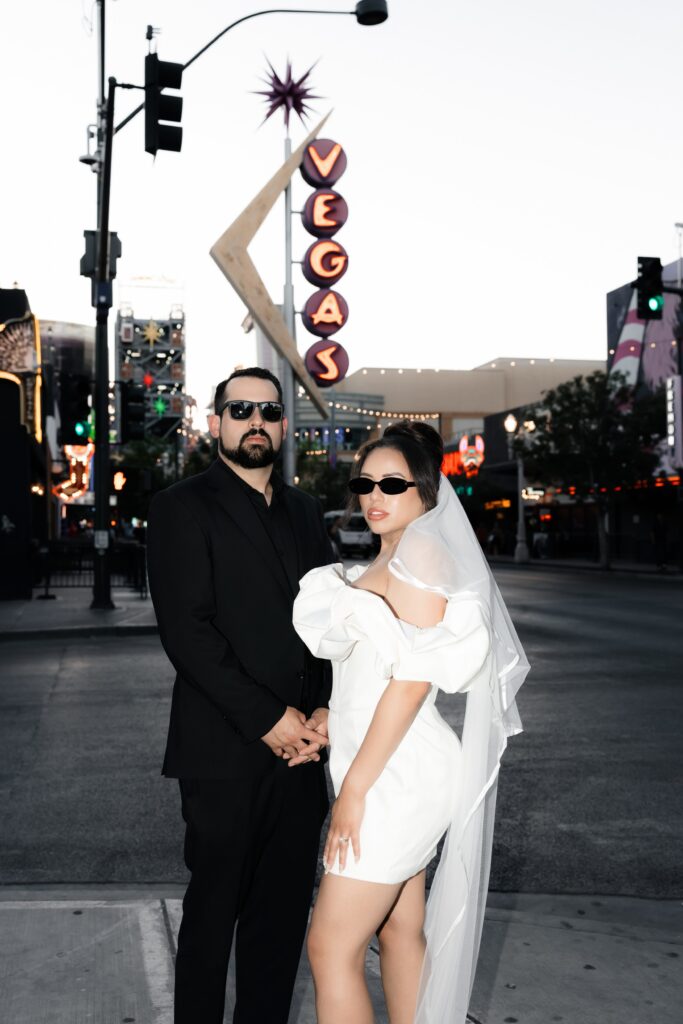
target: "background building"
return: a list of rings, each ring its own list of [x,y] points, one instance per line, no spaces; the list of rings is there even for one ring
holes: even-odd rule
[[[352,455],[360,443],[400,418],[423,419],[439,429],[447,446],[456,445],[466,436],[473,441],[477,434],[483,435],[485,416],[541,400],[543,392],[579,374],[588,374],[606,367],[603,361],[520,358],[505,357],[469,370],[447,370],[420,368],[388,368],[366,367],[359,369],[333,388],[327,389],[328,404],[336,419],[323,422],[307,396],[300,390],[297,406],[297,430],[309,437],[316,437],[321,448],[333,428],[341,445]]]

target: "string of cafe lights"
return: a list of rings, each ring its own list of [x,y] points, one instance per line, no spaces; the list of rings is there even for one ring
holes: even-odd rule
[[[328,401],[328,407],[359,414],[363,415],[374,416],[378,418],[401,419],[424,420],[435,420],[439,418],[439,413],[413,413],[386,411],[375,410],[338,402],[334,402]],[[301,392],[298,397],[310,401],[310,395]]]

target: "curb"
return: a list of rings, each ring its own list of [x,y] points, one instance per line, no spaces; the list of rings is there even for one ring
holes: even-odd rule
[[[0,631],[0,643],[18,640],[29,640],[81,638],[104,636],[157,635],[159,631],[157,624],[125,625],[85,625],[30,629],[32,628],[4,631]]]
[[[583,563],[575,564],[568,561],[561,561],[535,560],[521,563],[515,562],[513,557],[505,558],[487,556],[487,561],[490,566],[496,566],[509,567],[521,571],[540,569],[593,573],[601,573],[606,576],[628,575],[681,583],[683,579],[683,573],[678,571],[662,572],[655,569],[642,568],[631,568],[619,566],[612,566],[605,568],[597,564],[593,565]]]

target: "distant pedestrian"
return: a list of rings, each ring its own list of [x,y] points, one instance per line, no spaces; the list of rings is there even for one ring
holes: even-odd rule
[[[311,901],[320,832],[329,805],[319,749],[327,743],[327,707],[331,682],[328,664],[312,657],[292,626],[292,609],[301,576],[332,559],[320,504],[301,491],[285,485],[272,466],[287,429],[279,380],[266,370],[254,368],[237,371],[218,385],[209,426],[220,453],[209,469],[159,492],[151,505],[148,542],[150,586],[164,648],[177,671],[163,774],[179,780],[185,831],[185,860],[191,876],[184,900],[176,963],[175,1024],[219,1024],[223,1021],[227,968],[236,925],[236,1006],[233,1024],[286,1024]]]

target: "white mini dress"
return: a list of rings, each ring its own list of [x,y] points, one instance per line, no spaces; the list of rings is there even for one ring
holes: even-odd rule
[[[453,819],[458,782],[462,767],[461,741],[437,711],[435,703],[438,687],[450,693],[468,691],[477,681],[490,674],[491,645],[490,632],[482,604],[469,594],[449,598],[443,620],[434,627],[420,628],[396,618],[382,597],[354,585],[366,568],[361,565],[345,572],[341,563],[313,569],[301,581],[293,612],[294,628],[315,656],[333,661],[333,684],[329,715],[330,771],[336,796],[364,738],[378,702],[391,679],[431,682],[432,688],[410,728],[367,795],[360,835],[361,856],[357,863],[350,848],[345,869],[340,873],[337,859],[326,867],[330,872],[359,880],[383,883],[400,883],[423,869],[435,855],[438,842]]]

